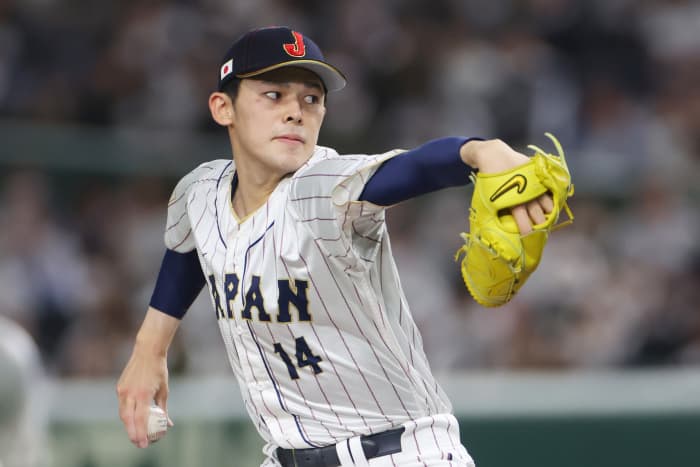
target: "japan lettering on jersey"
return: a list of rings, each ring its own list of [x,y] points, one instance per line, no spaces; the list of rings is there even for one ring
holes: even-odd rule
[[[238,379],[249,415],[266,442],[286,448],[306,448],[332,444],[356,435],[380,432],[417,418],[451,411],[449,401],[431,374],[419,335],[406,303],[392,255],[382,207],[357,200],[371,174],[383,162],[401,151],[375,155],[338,155],[333,149],[317,147],[311,159],[292,175],[282,180],[264,205],[239,223],[231,206],[231,188],[235,170],[232,160],[218,160],[202,164],[178,182],[169,204],[165,246],[179,252],[197,251],[208,285],[217,320],[232,369]]]

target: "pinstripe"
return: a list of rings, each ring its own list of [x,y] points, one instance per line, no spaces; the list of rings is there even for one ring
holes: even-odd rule
[[[413,350],[415,344],[415,328],[413,325],[411,328],[412,342],[414,345],[410,346],[409,347],[411,364],[413,365],[415,364],[414,359],[414,355]]]
[[[421,376],[421,383],[422,383],[425,390],[425,403],[426,407],[429,407],[429,413],[433,414],[438,412],[437,411],[437,407],[433,402],[431,407],[431,401],[429,397],[430,394],[431,396],[431,390],[428,386],[424,379]]]
[[[212,234],[214,230],[215,224],[212,223],[206,237],[202,243],[202,248],[206,253],[206,248],[208,244]]]
[[[385,313],[379,313],[379,316],[381,321],[382,327],[386,328],[385,316]],[[374,284],[375,282],[372,278],[375,273],[374,270],[370,270],[370,276],[369,274],[370,283]],[[380,302],[379,297],[376,297],[377,305],[377,307],[380,307]],[[381,291],[383,291],[381,284],[381,275],[379,275],[380,279],[379,278],[380,286],[379,284],[380,290]],[[375,325],[376,327],[376,323],[374,323]]]
[[[350,207],[350,205],[347,205],[345,211],[344,209],[343,217],[343,221],[341,225],[341,231],[344,231],[346,227],[346,225],[348,221],[348,215]]]
[[[341,177],[349,175],[348,173],[313,173],[309,174],[299,175],[294,178],[299,179],[310,178],[319,177],[330,177],[334,178]]]
[[[282,428],[282,425],[276,415],[274,411],[268,407],[267,403],[264,398],[260,398],[265,409],[270,414],[270,418],[272,418],[276,421],[280,428],[278,431],[284,434],[286,442],[291,444],[291,440],[286,437],[286,434]],[[265,355],[261,351],[259,352],[266,369],[270,375],[269,369],[265,360]],[[250,360],[250,356],[248,351],[246,351],[245,354],[248,361],[248,366],[253,369],[254,367]],[[259,379],[256,377],[254,372],[251,372],[253,380],[257,385]],[[281,408],[286,412],[284,405],[280,397],[279,401]],[[251,331],[251,337],[254,341],[256,339]],[[252,401],[254,399],[252,393],[250,396]],[[250,323],[246,323],[249,329],[250,329]],[[256,341],[255,343],[259,348],[259,344]],[[269,379],[272,379],[271,375]],[[247,389],[250,391],[250,388]],[[279,398],[279,392],[278,395]]]
[[[352,204],[348,202],[345,206],[345,210],[343,213],[343,224],[341,229],[344,233],[346,230],[348,221],[352,222],[352,219],[349,219],[348,216],[350,213],[351,208],[352,210]]]
[[[420,335],[417,331],[417,327],[416,327],[415,323],[412,323],[412,330],[413,346],[417,348],[422,348],[422,343]]]
[[[268,406],[265,399],[261,398],[262,404],[269,416],[279,423],[279,421],[274,412]],[[248,397],[252,405],[257,413],[260,413],[260,409],[257,408],[257,405],[254,401],[254,397],[251,391],[249,386],[247,386],[246,389],[248,393]],[[246,349],[244,344],[240,346],[244,350],[244,354],[250,368],[254,368],[250,359],[249,353]],[[229,332],[232,338],[235,339],[236,332],[231,330],[231,323],[229,320]],[[254,373],[252,373],[252,377],[257,384],[259,380],[256,378]],[[279,431],[280,433],[284,433],[284,430],[281,429],[281,423]],[[285,438],[285,441],[290,442],[289,438]]]
[[[432,407],[430,411],[431,414],[439,413],[439,408],[437,405],[436,400],[439,399],[438,394],[435,390],[435,393],[428,385],[426,380],[421,376],[421,382],[422,382],[426,392],[426,395],[433,395],[430,399],[426,396],[426,406],[430,406],[432,402]]]
[[[361,238],[371,241],[375,243],[380,243],[380,241],[374,238],[361,234],[357,231],[354,221],[352,224],[352,229],[354,234]]]
[[[422,451],[420,446],[418,440],[416,433],[416,432],[415,428],[413,432],[413,437],[415,442],[416,448],[418,454],[417,459],[417,461],[422,462],[422,463],[424,467],[428,467],[426,463],[421,461]],[[415,424],[416,426],[417,428],[417,424]]]
[[[356,327],[367,343],[368,347],[372,348],[371,343],[363,331],[357,320],[357,319],[342,289],[339,285],[334,275],[331,276],[342,298],[351,317],[352,317]],[[364,373],[361,369],[357,362],[351,349],[348,347],[348,352],[356,367],[358,372],[367,386],[368,390],[376,404],[380,413],[387,418],[387,421],[391,421],[384,412],[381,406],[377,400],[376,396]],[[325,256],[321,255],[326,263],[327,270],[332,271],[326,260]],[[380,362],[379,364],[381,368],[385,371]],[[317,242],[314,242],[319,249]],[[344,337],[343,340],[345,342]]]
[[[204,253],[207,249],[207,246],[211,237],[212,232],[214,231],[214,227],[218,227],[218,222],[213,222],[215,223],[211,223],[209,230],[205,238],[201,242],[202,246],[201,248]],[[214,208],[218,220],[218,210],[219,190],[214,191],[214,198],[211,204]],[[225,249],[226,246],[225,242],[221,242]],[[216,245],[214,248],[214,253],[216,253]]]
[[[290,198],[290,202],[291,201],[295,202],[312,200],[325,199],[332,199],[332,197],[330,196],[313,195],[311,196],[300,197],[294,198]]]
[[[170,207],[178,203],[190,190],[191,186],[198,184],[216,180],[215,178],[210,178],[206,179],[202,179],[193,181],[188,185],[183,188],[182,191],[176,198],[169,200],[168,207]]]
[[[173,250],[175,250],[185,242],[190,236],[192,232],[192,229],[189,229],[187,235],[178,243],[174,246]]]
[[[275,221],[273,220],[271,224],[270,224],[269,213],[269,200],[267,201],[265,205],[265,218],[264,225],[269,225],[273,225]],[[263,240],[262,247],[262,249],[263,261],[265,257],[265,246],[267,242]],[[276,266],[277,261],[273,261],[273,262]]]
[[[175,223],[167,226],[166,228],[166,232],[178,226],[183,219],[187,216],[187,211],[183,211],[182,215],[179,217]]]
[[[316,221],[330,221],[335,222],[336,220],[336,218],[325,218],[315,217],[317,218],[305,219],[301,220],[302,223],[304,223]]]
[[[416,421],[412,421],[410,422],[411,430],[411,436],[413,439],[417,454],[416,457],[416,462],[422,463],[424,467],[428,467],[427,466],[421,459],[422,454],[416,433],[417,429],[417,425],[418,426]]]
[[[366,421],[364,416],[362,416],[360,412],[352,398],[347,388],[340,377],[340,373],[336,371],[335,366],[332,359],[329,358],[324,346],[320,348],[323,353],[326,361],[330,362],[334,369],[335,374],[341,385],[348,399],[353,406],[357,414],[363,421],[368,428],[370,428]],[[339,415],[335,410],[332,404],[328,406],[338,420],[340,426],[343,422]],[[312,323],[311,329],[316,339],[320,342],[320,337],[317,332],[315,328]],[[326,393],[322,388],[319,382],[319,387],[321,388],[321,392],[326,400],[328,400]],[[355,435],[360,434],[352,430],[352,434]],[[338,439],[334,437],[334,439]]]
[[[225,248],[226,243],[224,240],[220,226],[218,213],[219,211],[217,207],[218,196],[216,196],[214,201],[215,221],[219,235],[219,237]],[[232,164],[233,162],[231,161],[224,167],[219,176],[216,182],[216,193],[218,194],[219,190],[219,186],[222,178]]]
[[[404,373],[408,381],[412,380],[396,355],[386,342],[383,335],[377,326],[376,322],[372,321],[376,331],[384,346],[389,353],[396,361]],[[410,411],[406,407],[396,387],[391,380],[383,365],[380,366],[386,378],[405,412],[407,416],[411,416]],[[374,346],[371,346],[372,351],[377,360],[380,361],[380,358],[377,354]],[[361,302],[361,298],[359,292],[355,286],[354,288],[356,293],[360,302]]]
[[[341,341],[349,354],[349,349],[347,344],[344,339],[342,331],[333,319],[331,314],[328,309],[317,286],[306,261],[301,254],[300,258],[304,263],[306,267],[308,276],[319,297],[319,300],[329,320],[335,328]],[[359,410],[355,402],[352,398],[341,376],[340,372],[338,372],[332,359],[328,359],[329,362],[334,370],[334,374],[343,388],[344,391],[358,416],[363,422],[368,429],[369,427],[365,418]],[[320,340],[318,335],[314,332],[318,340]],[[326,352],[322,346],[324,353]]]
[[[190,236],[192,234],[193,228],[190,228],[187,234],[180,242],[175,245],[174,249],[177,249],[177,247],[181,246]],[[204,217],[205,211],[203,210],[201,215],[197,221],[194,227],[195,230],[197,228]],[[190,204],[194,201],[196,194],[189,203]]]
[[[251,421],[253,421],[255,425],[257,430],[261,433],[265,432],[269,434],[269,430],[264,420],[260,414],[258,417],[252,417]],[[259,413],[255,409],[251,407],[251,405],[248,400],[244,396],[244,405],[247,406],[246,410],[250,412]],[[249,390],[247,394],[250,394]]]
[[[309,404],[307,399],[300,387],[298,380],[295,380],[295,384],[297,388],[299,393],[307,404],[312,419],[326,430],[327,434],[331,438],[336,442],[340,439],[332,434],[330,430],[323,421],[316,417],[313,407]],[[325,400],[329,407],[333,407],[317,377],[313,377],[319,390],[322,393]],[[290,328],[287,326],[287,331],[292,338],[295,338]],[[336,416],[338,423],[341,423],[340,417],[334,410],[333,412]],[[269,331],[270,324],[268,324],[267,326]],[[271,338],[272,336],[273,338],[271,330],[270,331]]]
[[[328,407],[335,416],[339,425],[342,424],[340,416],[334,408],[331,402],[319,381],[318,378],[314,378],[317,384],[319,391],[328,405]],[[280,261],[286,272],[286,277],[291,277],[286,262],[281,255],[278,255],[275,245],[275,233],[274,229],[272,233],[273,243],[273,255],[280,258]],[[287,222],[286,210],[283,210],[282,215],[280,242],[279,250],[283,250],[284,234],[286,231],[286,220]],[[327,430],[329,436],[337,443],[338,438],[334,436],[325,424],[320,420],[317,421]],[[314,327],[313,323],[309,324],[317,340],[321,341]],[[287,327],[290,336],[294,337],[289,327]],[[329,360],[328,356],[324,355],[325,361]],[[314,412],[310,404],[309,408],[312,413]],[[325,353],[325,348],[321,348]],[[306,402],[306,398],[304,395],[304,399]]]
[[[287,211],[282,209],[282,225],[280,231],[280,235],[279,252],[283,251],[284,243],[284,235],[287,230]],[[285,274],[287,278],[290,278],[291,276],[289,269],[286,263],[281,254],[278,256],[275,251],[275,255],[279,257],[280,259],[285,270]],[[274,230],[273,232],[273,239],[274,237]]]
[[[243,273],[241,277],[241,283],[244,283],[245,279],[249,255],[251,248],[261,241],[267,233],[274,225],[274,220],[266,229],[260,237],[250,244],[248,246],[244,254],[244,264]],[[244,301],[242,305],[245,305]],[[243,294],[240,295],[243,297]]]
[[[253,340],[256,345],[266,371],[276,393],[280,405],[283,410],[294,417],[298,430],[302,439],[311,447],[318,447],[318,445],[313,443],[308,439],[299,423],[297,415],[291,413],[284,402],[284,397],[279,388],[279,384],[274,376],[273,372],[265,352],[263,348],[260,344],[251,322],[247,320],[246,324]],[[247,264],[247,256],[251,248],[264,238],[265,234],[271,229],[274,224],[274,222],[268,226],[264,233],[247,247],[245,255]],[[244,267],[244,272],[240,282],[243,283],[245,276],[245,265]]]
[[[338,237],[327,238],[323,237],[314,237],[313,240],[319,240],[325,242],[344,242],[344,240],[340,234]],[[345,254],[342,256],[347,256],[348,252],[352,249],[351,245],[346,245]],[[339,257],[336,255],[329,255],[331,254],[325,256],[334,257],[332,256]]]
[[[450,442],[450,444],[453,450],[456,450],[456,447],[453,440],[451,436],[448,436],[448,438]],[[448,434],[450,433],[451,429],[451,423],[449,419],[448,418],[446,430]]]
[[[350,189],[346,186],[342,184],[340,185],[338,185],[336,189],[345,191],[346,195],[350,196],[352,193]],[[348,207],[351,207],[349,204]]]
[[[440,451],[440,444],[438,441],[434,428],[435,422],[435,418],[431,416],[431,420],[430,429],[434,439],[435,443],[436,450]]]

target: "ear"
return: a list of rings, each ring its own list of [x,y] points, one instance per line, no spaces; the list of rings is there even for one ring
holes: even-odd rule
[[[209,98],[209,107],[213,120],[220,125],[228,127],[233,123],[234,117],[234,113],[233,104],[230,98],[227,94],[220,92],[213,92]]]

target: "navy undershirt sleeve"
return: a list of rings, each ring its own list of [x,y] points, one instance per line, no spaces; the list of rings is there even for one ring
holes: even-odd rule
[[[358,200],[368,201],[381,206],[389,206],[414,197],[449,187],[465,185],[470,182],[469,175],[475,170],[463,162],[460,156],[460,149],[467,141],[481,138],[448,137],[430,141],[416,148],[393,157],[382,164],[367,182]]]
[[[167,248],[150,302],[150,306],[178,319],[182,319],[188,309],[204,287],[205,280],[196,250],[186,253],[179,253]]]

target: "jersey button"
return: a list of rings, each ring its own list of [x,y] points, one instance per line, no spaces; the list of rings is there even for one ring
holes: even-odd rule
[[[253,386],[255,390],[262,392],[267,390],[271,388],[273,386],[267,381],[261,381],[263,382],[254,383]]]

